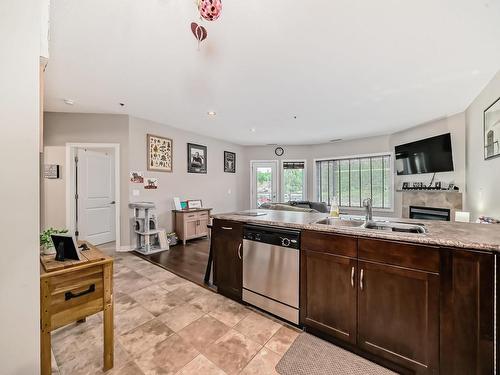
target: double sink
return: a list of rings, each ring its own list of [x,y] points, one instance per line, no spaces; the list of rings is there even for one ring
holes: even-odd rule
[[[423,234],[427,233],[427,231],[423,224],[412,224],[400,222],[380,221],[373,221],[351,220],[344,220],[336,218],[325,218],[314,223],[319,224],[335,226],[346,227],[353,227],[372,230],[386,231],[408,233]]]

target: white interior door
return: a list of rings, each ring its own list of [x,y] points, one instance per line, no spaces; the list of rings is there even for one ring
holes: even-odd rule
[[[77,203],[77,227],[79,234],[79,239],[86,240],[95,245],[115,241],[116,237],[115,226],[115,174],[114,151],[105,149],[101,150],[82,149],[78,149],[77,180],[77,192],[78,196]]]
[[[252,176],[251,181],[251,208],[259,208],[264,203],[268,203],[277,202],[278,196],[278,161],[251,161],[251,172]]]

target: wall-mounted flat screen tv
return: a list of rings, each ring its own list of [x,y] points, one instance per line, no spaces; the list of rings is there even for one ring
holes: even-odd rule
[[[451,137],[450,133],[445,134],[413,142],[401,145],[395,147],[396,165],[396,170],[398,175],[406,175],[426,173],[448,172],[454,170],[452,152]]]

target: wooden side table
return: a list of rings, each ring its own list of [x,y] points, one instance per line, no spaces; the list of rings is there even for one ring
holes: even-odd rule
[[[113,258],[106,256],[97,248],[85,242],[90,249],[81,251],[81,260],[77,261],[71,260],[60,262],[55,260],[53,255],[40,257],[41,263],[40,285],[41,355],[41,375],[51,375],[51,332],[58,328],[77,321],[84,320],[86,317],[102,311],[104,312],[104,371],[112,369],[114,357],[113,318],[113,300],[112,295],[113,273]]]
[[[210,217],[211,208],[201,208],[197,209],[174,210],[175,216],[175,230],[180,240],[182,240],[185,246],[187,240],[208,236],[208,231],[207,227]]]

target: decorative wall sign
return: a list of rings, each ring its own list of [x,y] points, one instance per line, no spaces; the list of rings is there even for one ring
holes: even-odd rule
[[[130,174],[130,182],[133,183],[138,183],[142,184],[144,181],[144,177],[143,172],[137,171],[131,171]]]
[[[500,97],[495,102],[488,107],[484,112],[483,120],[484,124],[484,156],[485,160],[500,156]]]
[[[189,200],[188,199],[187,204],[188,209],[202,208],[202,201],[200,200]]]
[[[147,156],[148,170],[154,171],[167,172],[172,172],[173,152],[173,143],[172,139],[167,138],[159,136],[148,134],[147,137]]]
[[[156,178],[146,177],[144,180],[144,189],[153,190],[158,188],[158,179]]]
[[[224,172],[229,173],[235,173],[236,169],[236,154],[232,152],[226,151],[224,151]]]
[[[187,146],[188,173],[207,173],[207,148],[206,146],[188,143]]]
[[[44,177],[47,179],[56,179],[60,178],[60,166],[56,164],[45,164],[44,167]]]

